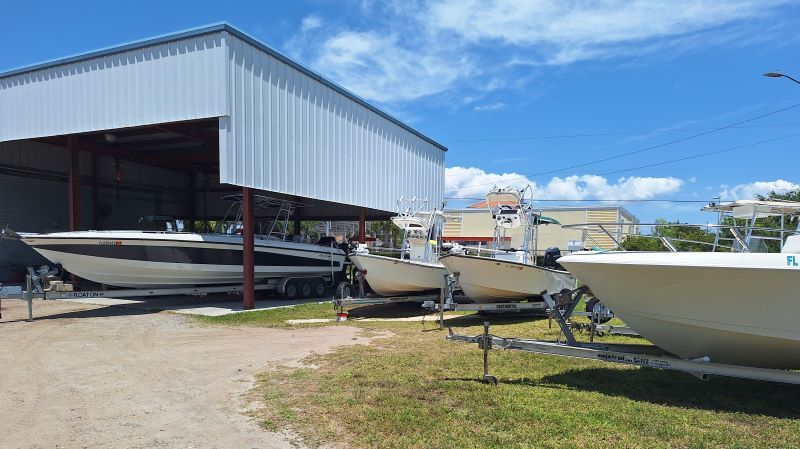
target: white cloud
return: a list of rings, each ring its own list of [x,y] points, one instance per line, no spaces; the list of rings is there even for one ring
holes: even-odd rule
[[[475,44],[490,42],[520,47],[539,47],[548,62],[560,64],[599,57],[621,50],[620,46],[657,38],[682,35],[720,26],[734,21],[759,15],[772,7],[785,2],[778,0],[734,0],[728,1],[706,0],[671,1],[643,0],[611,0],[587,2],[577,2],[558,0],[524,1],[513,0],[443,0],[430,2],[423,16],[429,29],[454,33]]]
[[[473,107],[473,112],[491,112],[498,111],[504,109],[506,105],[501,102],[497,102],[490,104],[482,105]]]
[[[800,185],[783,179],[779,179],[774,181],[758,181],[750,183],[740,184],[734,186],[722,185],[719,187],[723,189],[720,193],[720,197],[724,200],[755,199],[757,195],[766,195],[773,191],[777,193],[783,193],[800,189]]]
[[[302,19],[301,26],[301,31],[306,32],[315,29],[321,28],[323,25],[323,19],[318,16],[314,15],[310,15]]]
[[[521,88],[509,84],[503,71],[518,64],[567,64],[591,59],[634,58],[644,54],[676,54],[690,49],[732,42],[747,44],[749,36],[766,34],[740,25],[747,19],[756,19],[771,13],[787,0],[600,0],[592,2],[557,0],[414,0],[378,3],[367,0],[361,3],[360,13],[370,19],[366,27],[356,28],[327,25],[318,16],[308,16],[302,21],[301,32],[319,28],[314,40],[291,37],[287,45],[304,59],[310,60],[317,70],[365,98],[385,102],[408,101],[445,92],[459,86],[467,86],[478,91]]]
[[[330,76],[361,96],[369,99],[386,102],[411,100],[440,92],[449,88],[455,80],[471,71],[471,63],[465,58],[458,59],[450,55],[438,54],[435,49],[428,48],[428,52],[405,48],[402,44],[399,36],[375,32],[360,32],[344,31],[331,37],[323,43],[315,63],[326,76]]]
[[[680,179],[671,177],[623,177],[611,183],[606,177],[594,175],[554,177],[546,184],[539,184],[518,173],[488,173],[478,167],[456,167],[446,168],[445,175],[446,196],[454,198],[464,197],[469,198],[480,198],[494,186],[501,187],[511,186],[521,189],[530,185],[535,199],[577,200],[590,198],[603,199],[619,199],[630,200],[653,199],[660,195],[671,194],[679,191],[684,182]]]

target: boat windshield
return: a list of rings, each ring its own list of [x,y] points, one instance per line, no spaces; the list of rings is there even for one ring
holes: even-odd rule
[[[184,220],[179,220],[170,216],[152,215],[150,216],[143,216],[138,219],[139,224],[151,231],[168,232],[185,232],[185,224]]]

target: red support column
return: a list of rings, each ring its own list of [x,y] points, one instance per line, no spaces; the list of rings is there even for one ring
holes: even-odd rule
[[[243,224],[243,230],[242,234],[243,240],[243,309],[248,310],[253,309],[255,305],[254,274],[255,257],[254,240],[254,223],[253,200],[253,194],[251,189],[247,187],[243,187],[242,192],[242,202],[243,212],[242,216]]]
[[[72,137],[68,137],[68,145],[70,149],[70,165],[68,175],[69,201],[69,231],[79,231],[79,199],[80,181],[79,158],[79,150],[72,146]]]
[[[360,207],[359,226],[359,243],[365,243],[366,232],[365,209]]]
[[[92,229],[99,230],[99,224],[98,207],[99,201],[98,178],[98,172],[97,155],[93,153],[91,155],[91,184],[92,206]]]

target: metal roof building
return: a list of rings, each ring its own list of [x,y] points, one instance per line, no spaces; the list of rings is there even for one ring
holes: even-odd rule
[[[443,201],[444,147],[391,116],[227,24],[219,24],[150,39],[1,73],[0,78],[0,142],[80,135],[72,144],[90,152],[89,146],[107,146],[107,155],[124,149],[136,159],[167,165],[218,165],[219,182],[380,211],[392,211],[400,196],[428,198],[435,204]],[[129,149],[122,138],[114,142],[93,138],[92,133],[114,134],[113,130],[138,129],[140,138],[127,131],[128,142],[163,143],[158,152],[150,149],[146,157],[132,144]],[[191,137],[202,133],[205,147],[192,149],[188,142],[178,142],[176,134]],[[355,215],[349,208],[331,208],[329,212]],[[48,144],[67,144],[65,139],[49,139]]]
[[[164,214],[191,220],[220,218],[226,208],[218,199],[227,193],[256,191],[305,203],[296,220],[371,220],[389,217],[401,197],[425,198],[437,205],[443,201],[445,147],[349,92],[231,26],[223,23],[157,37],[0,73],[0,224],[10,223],[16,230],[33,232],[88,229],[131,229],[139,215]],[[6,280],[9,260],[16,264],[28,263],[21,249],[5,244],[0,250],[0,282]]]

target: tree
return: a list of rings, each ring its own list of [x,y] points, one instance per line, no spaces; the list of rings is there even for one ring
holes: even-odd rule
[[[652,234],[644,236],[629,236],[624,239],[621,246],[626,250],[631,251],[669,251],[662,241],[661,237],[667,238],[678,251],[709,251],[714,241],[714,234],[707,232],[704,228],[697,226],[688,226],[679,222],[670,222],[663,218],[655,220],[658,225],[653,228]]]
[[[766,195],[757,195],[757,200],[768,201],[791,201],[800,202],[800,189],[783,193],[777,193],[773,191]],[[764,228],[781,229],[781,217],[777,216],[772,216],[763,218],[758,220],[758,227]],[[793,229],[797,228],[798,220],[798,216],[790,217],[792,216],[784,217],[784,228],[789,229]],[[766,245],[769,252],[780,252],[780,242],[777,240],[762,240]],[[780,232],[774,231],[754,231],[752,235],[764,236],[776,238],[780,238]],[[791,234],[786,233],[784,237]]]

